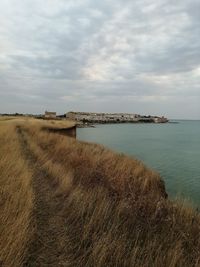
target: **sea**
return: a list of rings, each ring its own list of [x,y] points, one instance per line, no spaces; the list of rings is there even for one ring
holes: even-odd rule
[[[111,149],[118,152],[127,154],[144,162],[149,167],[159,172],[162,178],[165,182],[166,189],[168,194],[171,198],[181,198],[191,202],[196,207],[200,207],[200,121],[184,120],[175,120],[168,123],[161,124],[145,123],[140,123],[136,124],[132,123],[110,124],[98,124],[93,128],[78,128],[77,133],[77,139],[90,142],[102,144]]]

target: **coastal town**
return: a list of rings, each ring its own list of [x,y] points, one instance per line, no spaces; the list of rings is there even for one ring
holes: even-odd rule
[[[82,112],[71,112],[73,111],[66,113],[66,118],[72,120],[74,120],[78,122],[87,123],[137,123],[141,122],[146,123],[164,123],[168,122],[168,119],[163,116],[162,117],[147,115],[149,116],[138,115],[140,114],[124,113],[102,113]]]

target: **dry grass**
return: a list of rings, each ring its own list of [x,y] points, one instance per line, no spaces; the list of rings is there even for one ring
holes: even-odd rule
[[[62,120],[54,119],[56,120],[50,119],[47,120],[43,119],[25,118],[24,121],[29,123],[32,127],[36,127],[37,129],[46,128],[60,129],[61,128],[68,128],[72,127],[77,123],[71,120],[61,119]]]
[[[11,209],[3,208],[2,218],[7,217],[12,220],[12,209],[19,210],[28,216],[19,216],[25,218],[22,237],[20,250],[13,247],[13,255],[20,253],[22,261],[26,262],[27,266],[93,266],[97,267],[122,266],[164,266],[169,267],[182,266],[200,266],[200,217],[198,213],[185,203],[167,200],[164,184],[158,174],[148,169],[139,161],[121,154],[116,154],[102,146],[80,142],[68,137],[42,130],[44,126],[42,122],[38,122],[34,121],[20,123],[18,134],[7,136],[7,140],[11,140],[12,146],[18,155],[17,159],[24,164],[13,164],[23,171],[23,175],[14,170],[10,173],[6,167],[4,157],[8,158],[6,162],[10,163],[16,155],[12,154],[8,148],[0,159],[0,164],[4,170],[4,175],[0,175],[1,186],[5,192],[12,192],[14,199],[19,199],[18,203],[29,200],[29,205],[24,206],[22,210],[16,207],[16,201],[6,200]],[[14,173],[20,182],[23,193],[28,195],[22,200],[16,189],[15,179],[8,183],[4,180],[5,172],[9,178]],[[35,234],[33,237],[30,221],[32,210],[36,223]],[[9,242],[1,259],[10,259],[9,248]],[[7,123],[9,128],[3,130],[15,134],[17,127]],[[33,182],[31,187],[29,172],[27,174],[27,163],[32,172]],[[26,242],[30,243],[28,253],[25,249]],[[11,238],[15,239],[15,232],[11,232]],[[32,189],[34,193],[35,199],[33,210],[33,200]],[[10,223],[11,229],[19,226]],[[54,122],[54,127],[63,127]],[[1,142],[4,143],[3,138],[1,134]],[[5,243],[5,236],[1,239]],[[21,266],[11,264],[7,266]],[[28,177],[27,181],[23,177]],[[19,148],[19,139],[21,144]]]
[[[29,239],[30,239],[33,233],[33,228],[31,223],[33,206],[33,196],[31,182],[31,173],[21,153],[15,127],[13,126],[4,125],[0,127],[0,209],[0,260],[3,266],[15,267],[22,266],[24,260]]]
[[[3,122],[4,121],[16,119],[15,117],[7,116],[1,116],[0,114],[0,122]]]

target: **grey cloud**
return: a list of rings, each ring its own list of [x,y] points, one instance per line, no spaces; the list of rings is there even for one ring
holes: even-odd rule
[[[72,79],[72,80],[81,78],[80,77],[80,71],[81,61],[74,57],[69,55],[58,56],[38,57],[19,56],[13,55],[14,56],[10,56],[12,63],[12,68],[18,68],[23,67],[34,70],[38,73],[38,77],[44,78],[47,77],[51,79]]]
[[[19,108],[21,103],[21,110],[28,112],[29,106],[35,111],[54,106],[61,112],[65,112],[67,106],[71,109],[75,108],[92,109],[102,110],[106,109],[118,111],[120,101],[122,102],[121,111],[131,110],[132,104],[140,110],[140,104],[149,113],[154,110],[152,100],[159,110],[171,115],[170,106],[175,116],[176,110],[172,108],[171,99],[183,99],[186,103],[190,95],[200,99],[199,83],[200,79],[200,23],[199,18],[200,3],[195,0],[174,1],[170,0],[149,1],[145,0],[127,1],[120,0],[100,1],[95,0],[59,1],[49,1],[29,0],[25,2],[19,2],[15,0],[2,0],[0,4],[0,103],[0,112],[7,110],[5,103],[13,103],[12,109]],[[192,97],[189,101],[196,106],[189,116],[195,115],[194,111],[198,110],[197,104]],[[157,103],[159,98],[163,106]],[[182,117],[186,116],[183,110]],[[101,104],[105,102],[105,108]]]

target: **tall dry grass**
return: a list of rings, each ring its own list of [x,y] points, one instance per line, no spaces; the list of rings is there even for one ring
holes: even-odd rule
[[[15,117],[7,116],[1,116],[0,114],[0,122],[2,122],[15,119]]]
[[[184,204],[166,199],[166,194],[164,184],[159,175],[148,169],[140,162],[124,155],[114,153],[102,146],[80,142],[73,139],[45,132],[35,127],[27,127],[24,132],[28,141],[32,147],[32,151],[37,155],[55,179],[57,186],[57,190],[61,190],[62,198],[60,216],[65,216],[66,227],[64,236],[60,236],[61,240],[67,236],[67,242],[65,250],[66,259],[65,266],[175,266],[200,266],[200,220],[199,213],[189,206]]]
[[[20,267],[24,262],[29,241],[32,237],[33,231],[32,221],[33,199],[33,195],[31,183],[32,174],[25,161],[21,152],[18,138],[16,132],[16,126],[4,123],[2,123],[0,127],[0,266],[11,267]]]
[[[8,221],[12,221],[13,209],[28,215],[19,217],[26,218],[23,229],[25,229],[18,243],[20,250],[15,246],[11,247],[11,242],[3,241],[8,244],[4,250],[4,258],[11,261],[9,250],[16,257],[18,251],[21,251],[21,263],[25,254],[29,261],[28,266],[65,266],[80,267],[93,266],[98,267],[127,266],[142,267],[140,266],[171,267],[200,266],[200,217],[198,212],[188,205],[179,201],[172,201],[167,198],[163,181],[157,173],[147,168],[138,160],[111,151],[100,145],[79,142],[75,139],[41,130],[44,128],[42,124],[35,121],[20,123],[19,127],[27,150],[33,160],[32,171],[37,178],[37,190],[34,194],[42,199],[48,194],[47,201],[52,202],[49,206],[47,227],[45,229],[45,221],[40,222],[40,216],[43,216],[45,205],[38,206],[37,217],[38,223],[44,225],[39,229],[44,231],[44,235],[47,241],[49,236],[51,241],[41,247],[33,256],[28,254],[24,246],[31,236],[32,230],[30,222],[33,196],[31,192],[30,175],[26,186],[24,188],[24,179],[27,169],[26,157],[18,145],[18,137],[12,134],[6,137],[7,143],[10,139],[8,148],[2,134],[0,140],[4,148],[4,153],[0,152],[0,155],[7,155],[7,162],[11,162],[15,158],[16,162],[21,161],[25,164],[19,165],[24,174],[16,170],[16,164],[7,165],[2,161],[2,168],[7,177],[13,177],[13,172],[16,178],[3,179],[1,174],[1,184],[6,192],[13,192],[19,202],[7,200],[10,205],[3,213],[7,215]],[[14,223],[8,224],[7,229],[17,229],[12,231],[9,240],[14,240],[19,225]],[[17,203],[22,203],[30,198],[30,204],[16,207]],[[18,196],[15,180],[21,181],[18,186],[22,191]],[[11,133],[15,130],[4,128],[4,132]],[[4,233],[2,240],[7,240]],[[51,264],[46,258],[51,257]],[[22,192],[26,196],[21,199]],[[16,153],[12,153],[14,146]],[[15,214],[16,222],[19,218]],[[21,266],[12,264],[7,266]],[[5,227],[3,232],[8,233]],[[57,246],[52,246],[53,242]]]

